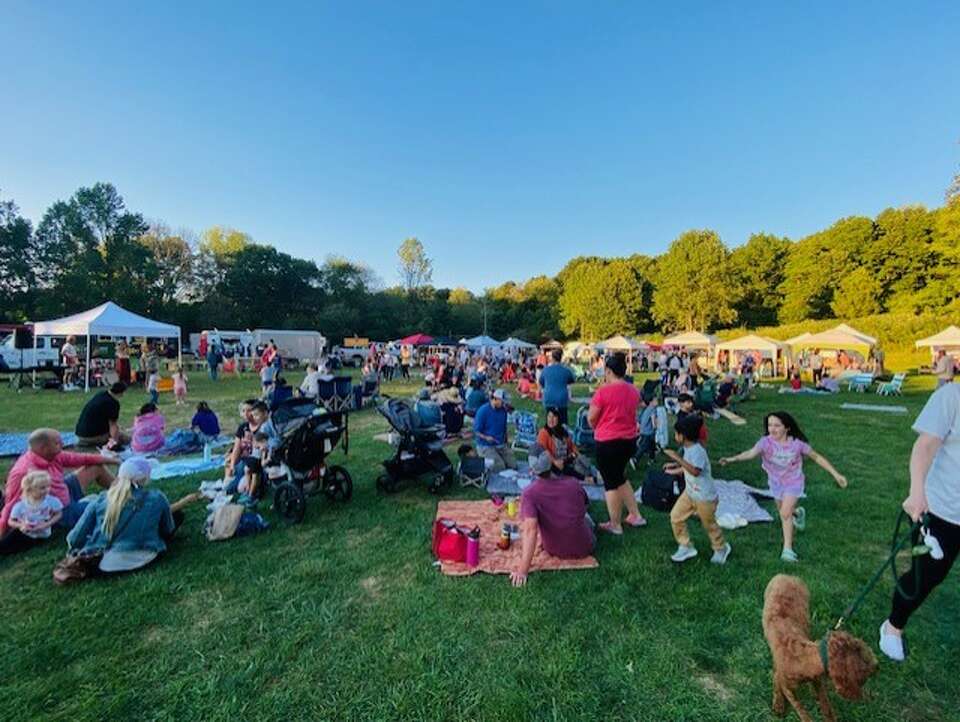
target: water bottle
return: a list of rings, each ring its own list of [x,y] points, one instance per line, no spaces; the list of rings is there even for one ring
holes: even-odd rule
[[[204,462],[210,462],[211,458],[211,446],[209,441],[205,441],[203,449],[203,458]]]
[[[480,531],[479,527],[475,527],[467,534],[466,562],[468,566],[473,567],[478,566],[479,560],[479,543]]]

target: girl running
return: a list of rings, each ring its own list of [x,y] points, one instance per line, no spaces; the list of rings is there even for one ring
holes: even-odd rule
[[[794,529],[801,530],[805,527],[805,513],[802,507],[797,507],[798,500],[804,492],[803,456],[808,457],[832,475],[840,489],[847,486],[847,479],[837,471],[827,459],[812,449],[796,421],[789,413],[779,411],[768,414],[763,421],[765,433],[751,449],[731,457],[720,458],[719,464],[724,465],[734,462],[751,460],[759,456],[762,460],[762,467],[768,476],[768,483],[779,510],[783,533],[783,548],[781,559],[786,562],[797,562],[798,558],[793,549]]]

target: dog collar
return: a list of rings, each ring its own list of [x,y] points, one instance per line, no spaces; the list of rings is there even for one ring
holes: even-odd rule
[[[819,654],[825,674],[829,672],[828,649],[828,641],[830,633],[828,632],[819,640]]]

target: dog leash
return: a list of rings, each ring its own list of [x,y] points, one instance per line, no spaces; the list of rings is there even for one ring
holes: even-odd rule
[[[910,517],[901,508],[892,538],[890,554],[873,575],[853,602],[845,610],[831,630],[838,630],[856,612],[889,566],[893,575],[895,587],[906,600],[916,599],[921,587],[921,570],[918,557],[933,552],[935,558],[942,558],[942,552],[936,539],[927,531],[928,515],[924,514],[919,521],[912,523],[908,531],[901,537],[901,529],[903,522]],[[913,591],[909,592],[903,588],[897,576],[896,557],[907,544],[912,544],[913,537],[919,533],[926,542],[912,546],[911,553],[915,583]],[[820,653],[826,670],[826,644],[829,631],[820,642]]]

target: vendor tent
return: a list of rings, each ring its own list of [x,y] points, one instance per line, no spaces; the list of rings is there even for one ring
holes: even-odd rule
[[[791,352],[788,344],[755,334],[749,334],[744,336],[716,344],[714,359],[716,363],[722,351],[733,352],[755,351],[760,353],[763,358],[768,358],[772,360],[775,371],[782,365],[782,370],[786,373],[790,360]]]
[[[868,335],[844,323],[842,323],[829,330],[844,332],[859,338],[870,346],[875,346],[878,342],[877,338]]]
[[[536,348],[535,344],[530,343],[514,337],[510,337],[502,342],[501,347],[509,349],[525,349],[527,350]]]
[[[942,349],[952,352],[960,351],[960,329],[953,324],[942,331],[932,336],[916,341],[916,348],[926,347],[930,347],[932,352]]]
[[[621,335],[617,335],[596,344],[597,350],[608,352],[620,352],[629,353],[645,349],[645,344]]]
[[[813,335],[812,333],[808,332],[804,332],[804,333],[786,340],[782,342],[790,346],[794,346],[797,345]]]
[[[422,333],[417,333],[398,340],[400,345],[404,345],[417,346],[428,345],[434,341],[432,337]]]
[[[718,337],[696,331],[689,331],[670,336],[664,339],[661,345],[668,346],[707,349],[712,349],[719,341]]]
[[[794,348],[815,348],[833,350],[846,350],[855,351],[866,357],[874,344],[861,337],[848,332],[834,329],[813,334],[802,340],[792,344]]]
[[[459,343],[473,349],[488,348],[498,348],[501,344],[497,340],[485,335],[481,335],[468,339],[461,339]]]
[[[108,302],[84,312],[53,320],[34,323],[34,350],[36,354],[36,336],[60,336],[79,335],[86,336],[85,390],[89,390],[91,336],[115,336],[128,337],[177,338],[178,358],[182,364],[180,328],[174,325],[158,322],[131,312],[112,302]]]
[[[556,349],[563,349],[563,344],[553,339],[551,339],[544,343],[540,345],[540,349],[546,351],[550,351]]]

